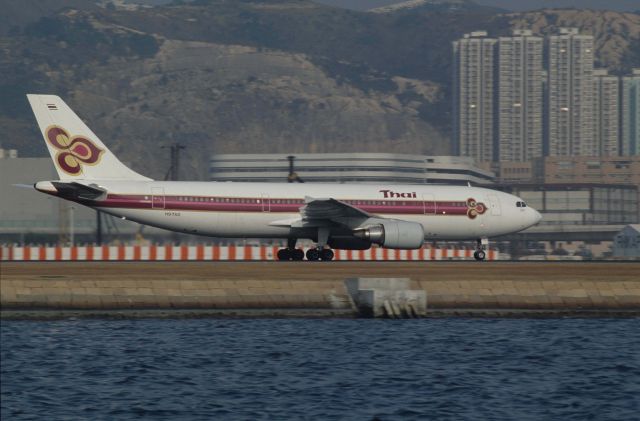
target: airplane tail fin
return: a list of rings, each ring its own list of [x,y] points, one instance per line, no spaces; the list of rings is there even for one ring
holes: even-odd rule
[[[34,113],[57,172],[61,180],[152,180],[137,173],[126,166],[119,160],[67,105],[60,97],[52,95],[40,95],[28,94],[27,97]]]

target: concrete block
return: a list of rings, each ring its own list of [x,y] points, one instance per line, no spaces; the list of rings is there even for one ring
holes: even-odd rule
[[[153,290],[150,288],[146,287],[144,288],[136,288],[136,295],[139,296],[153,296]]]
[[[411,317],[414,313],[420,316],[426,315],[426,302],[427,294],[425,290],[410,290],[411,282],[409,278],[351,278],[344,281],[349,294],[359,311],[365,316],[380,317],[388,316],[392,315],[397,317],[401,315],[407,316],[406,311],[407,307],[414,310],[408,316]]]
[[[345,284],[350,295],[356,294],[358,290],[368,290],[372,289],[389,290],[405,290],[410,288],[410,278],[349,278],[345,280]]]
[[[636,308],[640,306],[640,300],[638,297],[630,296],[619,296],[615,298],[621,307],[626,308]]]
[[[42,280],[26,280],[24,281],[23,282],[23,286],[29,288],[42,288],[44,285]]]
[[[587,298],[588,296],[587,292],[583,289],[572,289],[570,290],[562,290],[558,292],[558,295],[563,298]]]
[[[13,301],[17,296],[15,289],[10,289],[12,290],[3,290],[0,294],[0,302],[4,303],[5,302]]]
[[[178,297],[183,295],[182,291],[179,289],[167,289],[166,291],[166,295],[170,297]]]
[[[84,297],[86,301],[86,306],[89,308],[97,309],[102,307],[102,304],[101,297],[93,295],[88,295]]]

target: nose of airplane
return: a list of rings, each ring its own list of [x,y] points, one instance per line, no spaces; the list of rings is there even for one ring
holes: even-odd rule
[[[534,225],[541,221],[542,217],[542,216],[537,210],[533,209],[532,208],[533,212],[533,223]]]

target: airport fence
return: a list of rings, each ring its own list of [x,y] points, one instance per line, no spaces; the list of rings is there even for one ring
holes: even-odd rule
[[[0,260],[7,261],[262,261],[277,260],[278,246],[251,246],[231,245],[227,246],[211,245],[89,245],[69,247],[49,246],[0,246]],[[368,250],[334,250],[335,255],[334,260],[377,261],[416,261],[439,260],[473,260],[473,248],[436,248],[430,247],[413,250],[395,250],[375,247]],[[502,257],[498,251],[490,249],[487,253],[487,260],[498,260]]]

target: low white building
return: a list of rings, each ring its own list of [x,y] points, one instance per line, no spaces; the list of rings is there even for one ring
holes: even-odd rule
[[[381,153],[300,153],[294,154],[294,170],[304,182],[329,183],[375,183],[398,184],[452,184],[465,185],[470,182],[474,184],[493,184],[495,177],[494,173],[477,167],[471,158],[454,156],[433,156]],[[289,172],[289,154],[220,154],[211,156],[209,171],[210,181],[279,182],[286,182]]]
[[[626,226],[615,236],[613,246],[613,258],[634,259],[640,259],[640,224],[632,224]]]

